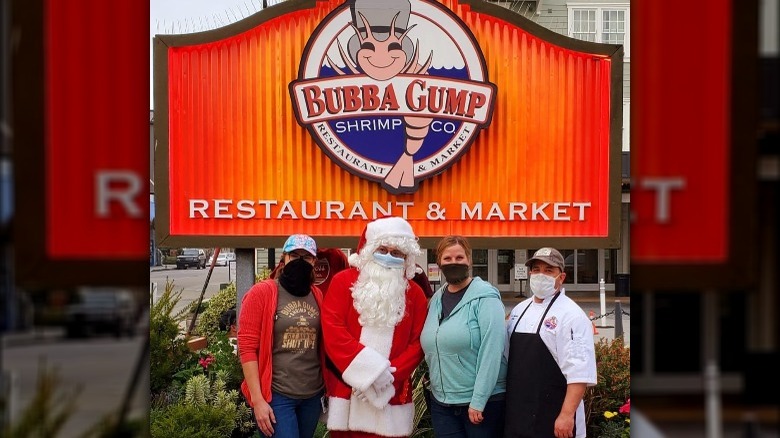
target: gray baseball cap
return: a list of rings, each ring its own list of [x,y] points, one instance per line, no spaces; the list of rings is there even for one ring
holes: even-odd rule
[[[533,261],[538,260],[559,268],[563,271],[565,267],[564,259],[560,252],[554,248],[548,247],[544,247],[536,251],[533,256],[525,262],[525,266],[532,267]]]

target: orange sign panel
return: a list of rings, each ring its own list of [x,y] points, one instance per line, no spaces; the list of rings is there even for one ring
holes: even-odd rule
[[[361,2],[332,1],[288,2],[267,9],[231,26],[197,35],[157,36],[155,49],[156,171],[158,238],[161,242],[231,244],[257,242],[301,232],[334,238],[360,235],[366,221],[386,214],[405,216],[422,238],[455,233],[477,238],[534,240],[585,239],[593,247],[619,246],[622,47],[573,40],[546,30],[507,9],[486,3],[477,5],[419,0],[381,2],[381,8],[360,8]]]

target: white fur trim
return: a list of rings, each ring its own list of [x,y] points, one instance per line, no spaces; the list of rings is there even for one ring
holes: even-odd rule
[[[350,400],[337,397],[329,397],[327,426],[328,430],[332,430],[347,431],[349,426],[349,422]]]
[[[388,217],[386,218],[379,218],[367,224],[365,232],[365,237],[367,242],[373,242],[383,237],[388,236],[407,238],[416,240],[416,237],[410,224],[405,219],[398,217]]]
[[[355,357],[344,371],[342,375],[343,380],[349,385],[364,392],[390,364],[387,355],[382,355],[369,346],[365,346]]]
[[[391,437],[409,437],[413,431],[414,403],[409,403],[402,405],[388,405],[383,408],[379,409],[352,396],[350,400],[334,397],[329,397],[329,412],[327,426],[328,430],[347,431],[359,431]]]
[[[359,267],[359,262],[360,258],[359,253],[355,252],[349,255],[348,259],[349,265],[355,267]]]
[[[367,347],[371,348],[385,358],[389,358],[395,327],[380,327],[366,326],[361,329],[360,343]]]

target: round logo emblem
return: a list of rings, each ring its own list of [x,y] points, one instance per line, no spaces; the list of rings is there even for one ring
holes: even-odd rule
[[[290,84],[289,89],[298,122],[307,129],[321,149],[341,167],[359,177],[378,182],[391,194],[412,193],[418,189],[419,182],[443,172],[467,152],[481,129],[489,125],[492,115],[496,86],[489,82],[483,54],[465,23],[440,3],[421,0],[348,0],[325,17],[309,39],[302,58],[297,79]]]

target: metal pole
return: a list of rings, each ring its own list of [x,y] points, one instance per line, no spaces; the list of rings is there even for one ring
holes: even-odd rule
[[[718,292],[711,290],[705,290],[703,304],[703,327],[708,335],[705,340],[704,351],[705,364],[704,375],[705,407],[705,424],[706,431],[704,435],[708,438],[721,438],[723,434],[721,398],[720,372],[718,362],[718,341],[720,337]]]
[[[151,301],[152,305],[157,303],[159,300],[159,291],[157,282],[150,282],[150,289]]]
[[[213,256],[212,261],[200,295],[196,306],[193,311],[193,315],[189,326],[184,337],[188,339],[195,326],[199,311],[208,285],[218,256],[221,248],[216,248]]]
[[[242,299],[255,282],[255,259],[254,261],[255,251],[253,248],[235,248],[236,258],[236,283],[237,303],[236,307],[237,315],[240,315]]]
[[[717,362],[711,359],[707,364],[705,370],[706,413],[706,438],[721,438],[722,434],[721,415],[720,385],[719,380],[720,376]]]
[[[606,307],[605,286],[605,282],[602,277],[599,282],[600,304],[600,315],[602,315],[600,319],[600,327],[606,327]]]
[[[623,337],[624,331],[623,333],[622,312],[622,308],[620,300],[615,300],[615,308],[614,310],[615,318],[614,338]]]

